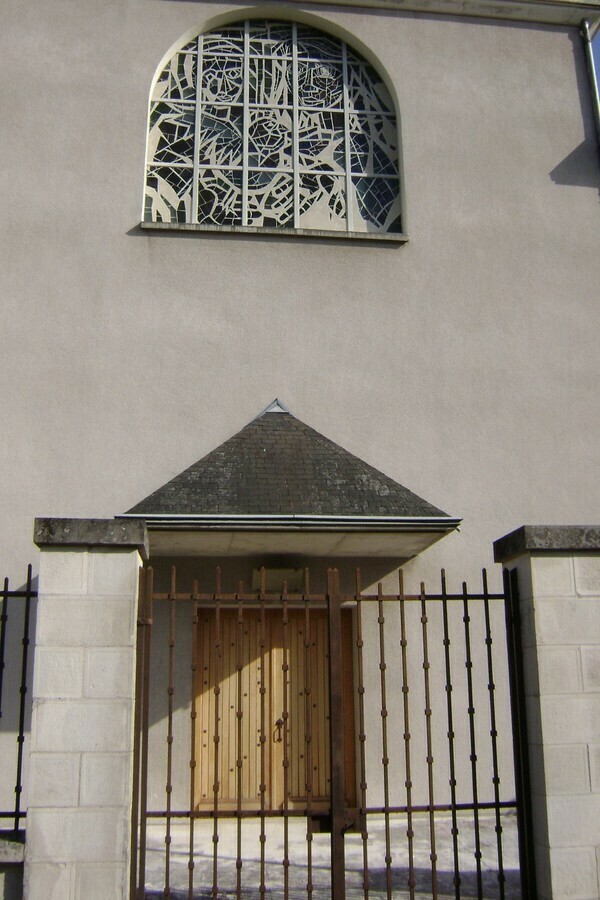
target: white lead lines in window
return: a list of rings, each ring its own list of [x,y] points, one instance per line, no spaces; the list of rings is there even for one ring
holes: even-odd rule
[[[401,232],[397,132],[393,101],[376,70],[341,40],[312,28],[294,23],[251,20],[205,33],[173,55],[158,77],[150,107],[145,213],[145,221],[222,226],[316,229],[350,233],[361,232],[397,233]]]

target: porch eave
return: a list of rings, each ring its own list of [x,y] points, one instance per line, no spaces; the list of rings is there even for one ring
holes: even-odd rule
[[[364,517],[360,516],[256,515],[212,515],[130,516],[126,518],[144,519],[148,529],[151,557],[207,556],[211,557],[272,555],[347,557],[391,557],[406,560],[414,557],[440,539],[458,528],[461,519],[446,517]]]

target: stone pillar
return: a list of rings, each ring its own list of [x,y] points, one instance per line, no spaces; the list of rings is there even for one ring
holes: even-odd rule
[[[124,900],[129,897],[129,870],[135,676],[135,648],[139,567],[148,550],[145,524],[135,521],[59,519],[37,519],[34,539],[41,551],[33,692],[33,706],[25,862],[25,897],[29,900]]]
[[[594,900],[600,899],[600,527],[524,526],[494,543],[495,559],[510,570],[517,569],[522,627],[524,681],[525,685],[537,888],[540,900],[571,898]]]

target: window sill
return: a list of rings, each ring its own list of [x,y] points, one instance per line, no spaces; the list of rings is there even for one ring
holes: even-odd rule
[[[303,237],[315,239],[362,240],[402,244],[408,242],[408,237],[405,233],[347,232],[330,230],[243,226],[227,225],[214,225],[179,223],[146,222],[140,222],[140,229],[152,231],[202,232],[265,235],[280,237]]]

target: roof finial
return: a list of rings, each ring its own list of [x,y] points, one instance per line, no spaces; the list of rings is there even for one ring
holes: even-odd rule
[[[256,418],[257,419],[261,417],[267,413],[290,413],[290,410],[276,397],[266,408],[262,410]]]

